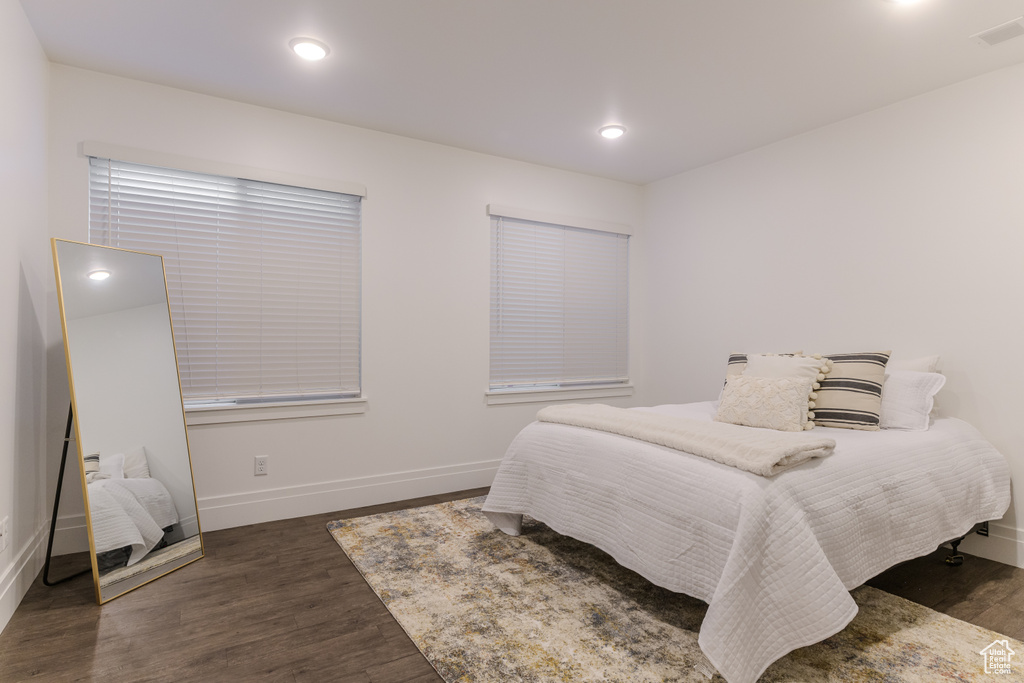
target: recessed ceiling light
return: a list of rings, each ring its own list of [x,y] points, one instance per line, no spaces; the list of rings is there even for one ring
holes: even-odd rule
[[[621,137],[626,132],[626,128],[624,126],[617,124],[612,124],[601,127],[598,132],[601,136],[607,139],[615,139]]]
[[[105,280],[110,277],[111,273],[105,270],[96,270],[89,273],[88,276],[91,280],[101,281]]]
[[[916,4],[920,0],[885,0],[892,4],[905,5]]]
[[[328,46],[324,43],[308,37],[297,37],[288,42],[290,47],[299,57],[311,61],[317,61],[323,59],[330,51]]]

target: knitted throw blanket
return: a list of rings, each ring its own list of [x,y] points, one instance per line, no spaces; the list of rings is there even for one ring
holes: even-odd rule
[[[816,457],[823,457],[831,454],[835,446],[833,439],[815,437],[806,433],[783,432],[718,422],[707,422],[597,404],[570,404],[545,407],[538,412],[537,420],[563,424],[614,433],[682,451],[767,477]]]

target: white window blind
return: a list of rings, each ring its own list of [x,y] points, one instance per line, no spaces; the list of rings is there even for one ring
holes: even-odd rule
[[[159,254],[164,257],[183,395],[187,403],[232,402],[238,403],[350,397],[360,395],[360,196],[100,159],[90,158],[90,236],[93,243]]]
[[[628,235],[494,216],[492,222],[490,389],[495,390],[628,383]]]

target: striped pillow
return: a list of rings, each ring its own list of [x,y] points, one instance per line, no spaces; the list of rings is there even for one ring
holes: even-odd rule
[[[100,457],[100,453],[93,453],[83,457],[83,472],[86,478],[87,483],[91,483],[95,479],[95,475],[99,473],[100,469],[99,461]]]
[[[729,355],[728,361],[726,378],[742,374],[745,368],[747,361],[747,354],[743,353],[734,353]]]
[[[880,428],[880,415],[882,388],[885,378],[885,368],[891,351],[879,352],[834,354],[823,356],[833,361],[832,371],[821,382],[815,400],[814,421],[817,426],[875,431]]]

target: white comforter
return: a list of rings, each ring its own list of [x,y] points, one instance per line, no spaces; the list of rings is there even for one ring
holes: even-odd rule
[[[95,552],[100,553],[132,545],[132,551],[128,562],[129,566],[135,564],[157,545],[164,535],[163,529],[178,522],[178,515],[169,492],[160,481],[150,478],[128,478],[124,479],[99,479],[88,484],[89,509]]]
[[[842,629],[858,611],[849,591],[892,565],[933,551],[941,543],[964,534],[977,522],[1001,518],[1010,503],[1008,462],[971,425],[953,418],[937,419],[929,432],[880,431],[876,432],[820,428],[813,430],[838,442],[834,454],[766,478],[683,452],[621,436],[571,426],[537,422],[526,427],[510,445],[483,508],[488,513],[529,514],[561,533],[593,544],[658,585],[702,599],[710,604],[698,640],[707,658],[730,683],[754,682],[772,662],[796,648],[818,642]],[[710,421],[715,406],[711,402],[638,409]],[[493,521],[509,531],[508,517],[492,514]]]

